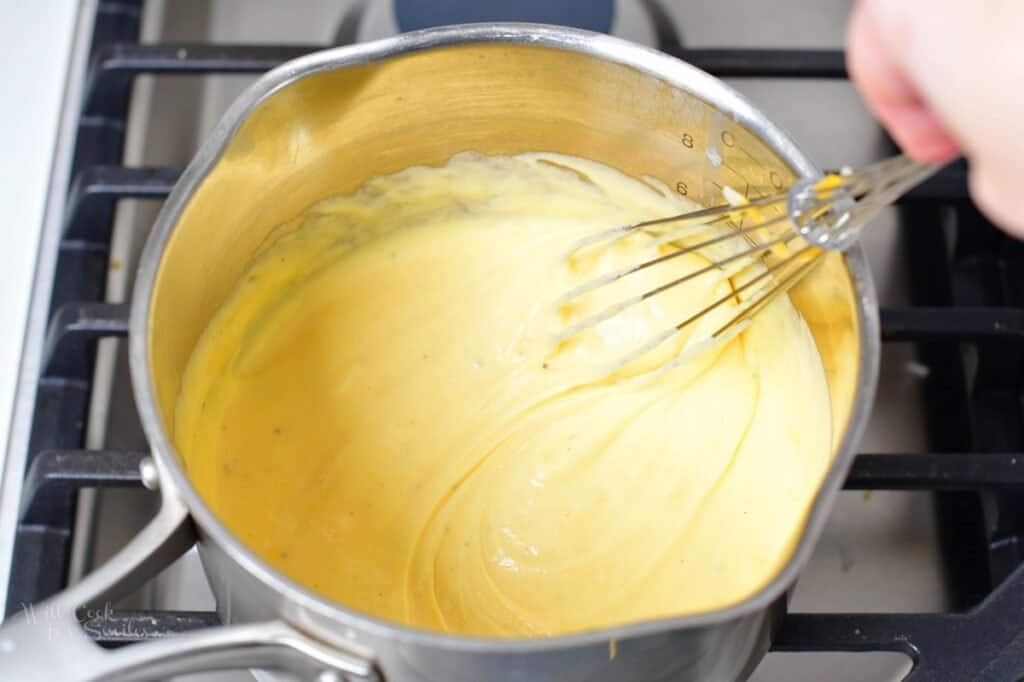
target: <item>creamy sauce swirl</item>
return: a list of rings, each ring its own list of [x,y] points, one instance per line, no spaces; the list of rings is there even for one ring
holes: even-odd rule
[[[594,370],[719,297],[751,271],[747,260],[652,298],[553,348],[552,335],[600,308],[707,265],[728,250],[678,257],[560,307],[552,304],[561,294],[601,274],[709,237],[713,227],[693,227],[667,241],[647,233],[573,253],[578,240],[607,227],[698,208],[654,181],[642,182],[585,159],[538,152],[511,157],[460,154],[443,167],[417,167],[370,180],[353,195],[327,198],[275,232],[205,332],[191,358],[176,411],[175,440],[202,495],[233,532],[280,571],[341,604],[387,619],[433,630],[505,637],[542,636],[725,607],[759,590],[786,562],[832,455],[832,411],[822,361],[805,322],[786,296],[772,304],[740,336],[673,365],[672,360],[707,336],[716,318],[695,325],[609,377]]]

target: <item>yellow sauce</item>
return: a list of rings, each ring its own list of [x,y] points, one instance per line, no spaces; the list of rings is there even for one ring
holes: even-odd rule
[[[191,359],[176,410],[175,439],[199,491],[230,529],[280,571],[339,603],[385,619],[433,630],[505,637],[544,636],[652,618],[713,610],[739,601],[761,588],[787,560],[832,455],[832,410],[822,360],[804,320],[786,296],[777,300],[734,340],[671,362],[728,317],[729,310],[684,330],[639,360],[610,375],[595,371],[721,296],[749,263],[689,281],[553,348],[552,335],[604,306],[706,265],[711,252],[676,258],[558,307],[559,296],[596,276],[709,237],[712,228],[695,229],[656,247],[657,234],[640,233],[609,245],[573,249],[581,238],[608,227],[697,208],[657,183],[637,181],[591,161],[552,154],[488,157],[463,153],[441,168],[418,167],[370,180],[353,195],[328,198],[276,231],[203,335]]]

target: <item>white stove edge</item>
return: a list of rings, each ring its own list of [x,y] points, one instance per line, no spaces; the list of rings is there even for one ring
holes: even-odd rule
[[[7,275],[5,286],[12,296],[25,296],[29,304],[6,300],[0,308],[0,443],[6,443],[6,451],[0,452],[3,476],[0,482],[0,594],[6,610],[14,541],[19,513],[22,483],[59,242],[85,78],[97,0],[57,3],[23,3],[10,8],[4,22],[0,23],[0,43],[12,48],[9,60],[31,74],[32,82],[24,82],[20,98],[17,88],[6,93],[10,110],[28,121],[26,129],[10,124],[1,135],[16,135],[19,139],[4,149],[21,149],[44,157],[39,174],[21,173],[0,192],[18,193],[2,205],[24,207],[32,202],[32,192],[42,193],[38,206],[29,206],[23,221],[8,228],[20,231],[19,238],[0,249],[0,271]],[[55,107],[46,102],[43,94],[33,96],[26,93],[30,86],[36,91],[51,89]],[[25,157],[11,152],[6,161],[25,169]],[[43,28],[34,32],[26,23]]]

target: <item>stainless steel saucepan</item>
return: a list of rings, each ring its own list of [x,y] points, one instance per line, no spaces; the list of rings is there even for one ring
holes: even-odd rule
[[[275,571],[231,534],[196,493],[169,435],[182,374],[196,340],[269,232],[326,195],[354,190],[368,176],[394,172],[413,164],[440,163],[461,150],[501,153],[548,150],[592,158],[636,176],[651,175],[701,203],[719,203],[723,185],[750,193],[774,190],[816,170],[790,139],[736,92],[711,76],[664,54],[604,35],[541,25],[465,25],[413,33],[372,43],[324,51],[287,63],[259,79],[232,107],[188,167],[165,204],[143,254],[132,309],[130,351],[136,401],[153,451],[143,478],[163,496],[161,510],[148,527],[105,566],[36,610],[47,614],[46,626],[15,616],[0,631],[0,679],[16,681],[137,680],[220,668],[277,668],[311,679],[410,682],[736,680],[748,675],[768,647],[790,588],[821,530],[852,459],[873,398],[879,350],[876,298],[863,256],[856,248],[827,265],[842,275],[825,288],[809,281],[795,296],[819,343],[860,364],[846,381],[829,374],[833,403],[838,406],[834,460],[787,565],[758,593],[727,609],[544,639],[503,640],[436,634],[381,621],[324,599]],[[225,626],[107,652],[94,645],[78,627],[75,610],[125,593],[197,542]]]

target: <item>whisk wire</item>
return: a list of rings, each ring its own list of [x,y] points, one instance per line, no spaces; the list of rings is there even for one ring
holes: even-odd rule
[[[782,260],[766,268],[756,276],[735,288],[728,294],[714,301],[675,326],[675,330],[679,331],[693,323],[720,306],[731,300],[758,283],[770,277],[774,273],[789,264],[802,255],[815,247],[811,246],[806,246]]]
[[[576,298],[608,284],[645,269],[685,255],[694,253],[711,246],[730,240],[751,235],[769,226],[789,219],[785,216],[781,216],[750,227],[729,231],[725,233],[698,243],[678,249],[633,266],[629,266],[596,278],[582,285],[571,290],[557,300],[556,305],[560,306]],[[794,234],[788,234],[787,240],[793,238]],[[764,245],[756,249],[761,251]]]
[[[807,246],[795,256],[814,250],[809,259],[795,271],[785,277],[765,295],[760,297],[728,321],[712,334],[712,338],[718,338],[735,326],[752,318],[781,295],[787,292],[820,263],[824,252],[812,246]]]
[[[796,237],[792,234],[785,234],[767,242],[755,245],[749,248],[695,270],[645,292],[625,299],[585,318],[568,327],[554,339],[556,344],[574,336],[584,330],[616,316],[628,309],[659,294],[714,271],[721,270],[722,266],[754,256],[767,248],[790,241]],[[591,282],[596,285],[592,289],[618,279],[639,269],[644,266],[639,266],[633,269],[613,273],[610,279],[601,278],[600,282]],[[573,296],[567,296],[567,301],[585,292],[572,292]],[[668,255],[676,255],[676,251]],[[668,259],[664,256],[661,260]]]
[[[568,254],[569,257],[583,248],[612,237],[616,240],[624,238],[633,232],[674,222],[684,221],[696,223],[703,226],[727,219],[729,214],[750,208],[765,207],[786,201],[786,195],[771,195],[752,200],[742,206],[737,206],[725,204],[659,218],[650,219],[607,229],[588,236],[580,240],[570,247]]]
[[[736,325],[742,323],[748,310],[756,306],[758,312],[782,293],[781,286],[786,286],[786,291],[801,277],[815,264],[822,251],[813,245],[807,245],[778,262],[767,267],[760,273],[672,327],[667,328],[647,342],[636,348],[623,357],[613,366],[612,371],[616,370],[651,351],[681,331],[740,295],[757,284],[769,279],[775,273],[808,253],[813,253],[812,260],[771,288],[755,292],[753,297],[748,299],[742,311],[709,336],[711,340],[719,339]]]
[[[650,351],[735,298],[739,310],[706,339],[689,340],[683,353],[664,368],[675,366],[692,352],[733,337],[779,296],[789,291],[820,263],[826,250],[843,251],[855,242],[863,226],[881,210],[941,168],[941,164],[920,164],[902,155],[856,171],[800,180],[784,193],[758,197],[742,205],[721,205],[639,222],[598,232],[579,241],[568,254],[570,258],[581,248],[613,238],[612,244],[636,232],[679,221],[698,228],[725,220],[729,221],[728,232],[598,277],[575,288],[558,299],[558,307],[578,297],[637,272],[693,252],[701,252],[732,239],[745,239],[751,247],[717,260],[709,258],[709,264],[620,301],[567,327],[555,340],[561,342],[611,318],[656,295],[713,271],[721,271],[727,280],[748,269],[745,265],[731,274],[722,267],[748,259],[764,269],[715,300],[677,324],[659,332],[614,364],[612,372]],[[776,260],[765,257],[778,246],[797,239],[803,245]],[[761,221],[759,209],[784,202],[786,214]],[[685,229],[654,235],[655,244],[672,243],[684,235]],[[781,222],[789,222],[784,235],[758,233]],[[743,227],[747,216],[754,216],[755,224]],[[738,224],[730,219],[740,213]]]

